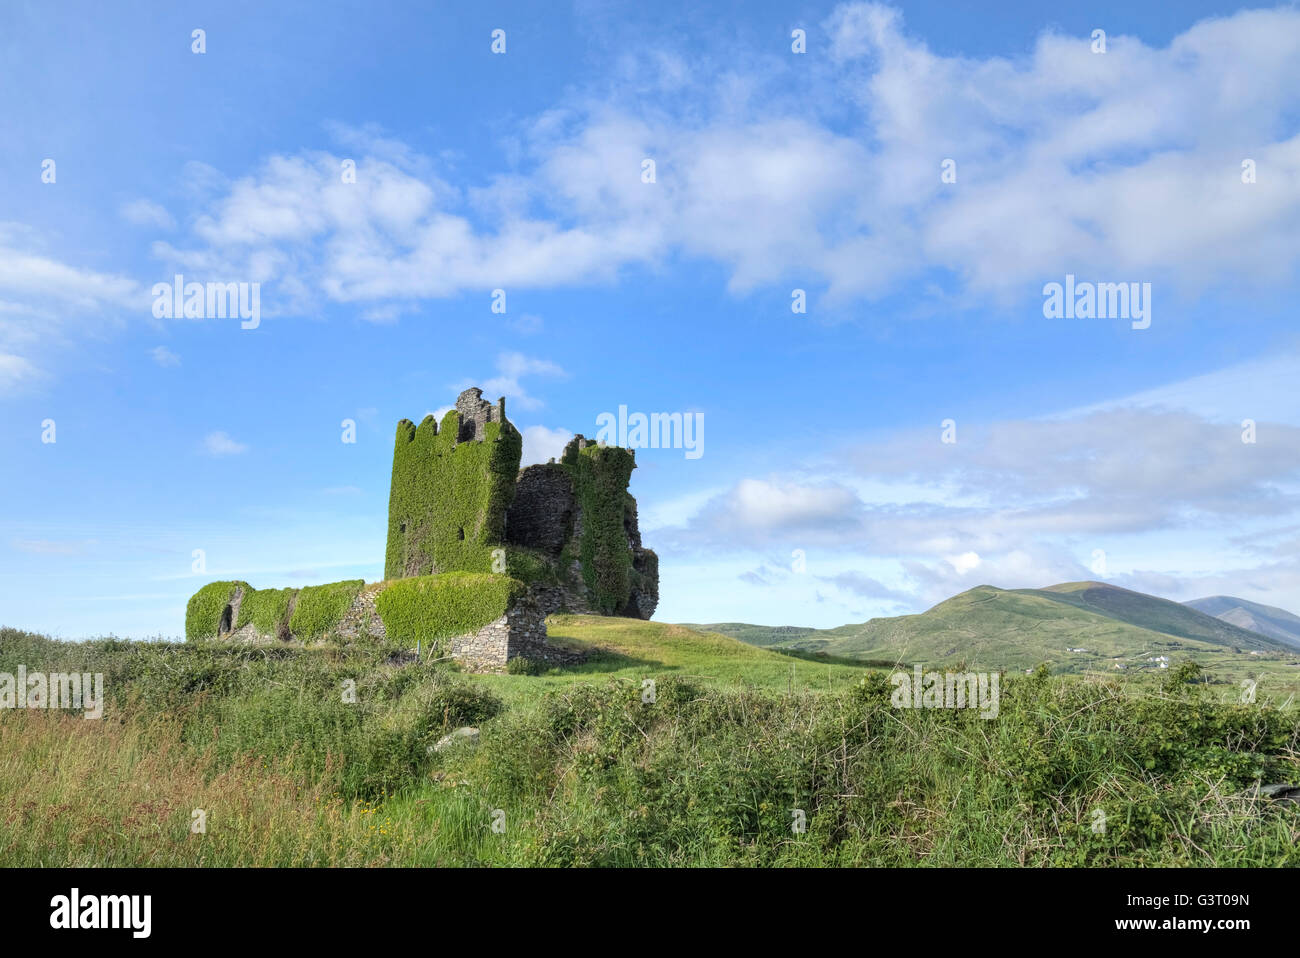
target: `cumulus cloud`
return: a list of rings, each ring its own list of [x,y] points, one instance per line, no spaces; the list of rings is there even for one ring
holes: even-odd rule
[[[679,554],[740,553],[779,545],[787,549],[815,547],[837,561],[888,562],[908,587],[885,586],[879,577],[817,576],[858,597],[930,603],[980,583],[1020,587],[1099,577],[1085,561],[1100,544],[1146,537],[1223,535],[1223,548],[1261,556],[1270,572],[1260,580],[1300,584],[1293,548],[1300,505],[1300,429],[1275,422],[1261,428],[1268,442],[1242,443],[1240,424],[1216,422],[1188,411],[1149,407],[1117,407],[1040,420],[1009,421],[964,428],[956,445],[941,443],[939,426],[827,451],[813,481],[802,475],[746,478],[697,506],[690,516],[655,532],[662,549]],[[1160,569],[1141,574],[1130,570],[1107,578],[1137,589],[1159,581]],[[752,584],[769,583],[771,571],[760,567],[744,578]],[[1207,576],[1199,592],[1218,580]],[[1141,555],[1160,548],[1138,546]]]
[[[524,377],[537,377],[559,379],[567,377],[567,372],[560,366],[552,361],[528,356],[518,352],[507,352],[498,355],[496,362],[497,374],[482,382],[481,386],[487,396],[504,396],[510,404],[526,410],[535,410],[542,407],[542,401],[528,393],[521,381]],[[458,388],[465,388],[470,384],[466,383]]]
[[[682,253],[720,263],[737,293],[795,276],[824,287],[832,299],[884,296],[929,270],[948,274],[961,296],[997,300],[1038,295],[1042,285],[1068,272],[1109,280],[1142,280],[1195,292],[1216,281],[1282,282],[1293,278],[1300,261],[1300,137],[1285,134],[1300,103],[1300,10],[1253,10],[1197,23],[1161,47],[1127,36],[1110,36],[1106,55],[1092,54],[1088,37],[1044,32],[1026,54],[1012,58],[941,56],[908,31],[901,13],[886,5],[857,3],[838,6],[814,41],[829,44],[835,67],[797,72],[744,53],[725,68],[663,49],[646,61],[671,66],[672,102],[638,96],[636,85],[576,93],[514,131],[519,168],[456,184],[447,164],[422,156],[380,131],[333,128],[335,139],[358,151],[356,183],[341,182],[342,155],[319,151],[271,157],[257,169],[224,185],[208,175],[209,200],[185,243],[157,245],[161,258],[194,269],[224,269],[257,281],[281,280],[291,300],[323,295],[340,302],[397,302],[512,286],[550,287],[612,278],[622,269]],[[1257,183],[1241,183],[1242,158],[1257,163]],[[957,183],[941,183],[940,163],[955,160]],[[642,182],[641,162],[656,160],[656,182]]]
[[[562,429],[551,429],[544,426],[536,425],[527,427],[522,430],[523,442],[521,465],[545,463],[551,459],[559,459],[565,446],[573,436],[572,432]]]

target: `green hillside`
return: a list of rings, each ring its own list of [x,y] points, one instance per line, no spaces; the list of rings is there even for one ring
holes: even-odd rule
[[[1258,633],[1249,631],[1180,603],[1095,581],[1084,581],[1056,585],[1038,590],[1015,590],[1023,593],[1038,595],[1153,631],[1223,647],[1238,647],[1246,649],[1277,650],[1285,648],[1284,644]]]
[[[1291,651],[1282,643],[1237,627],[1174,602],[1098,583],[1067,583],[1045,589],[1005,590],[986,585],[973,588],[918,614],[884,618],[783,638],[794,629],[723,623],[708,628],[754,644],[853,659],[941,665],[961,663],[983,668],[1028,669],[1045,662],[1055,671],[1116,670],[1116,659],[1127,669],[1151,667],[1151,657],[1177,653],[1211,657],[1257,651],[1273,654]]]

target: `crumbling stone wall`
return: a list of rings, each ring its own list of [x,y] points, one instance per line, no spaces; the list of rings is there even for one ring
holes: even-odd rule
[[[512,544],[538,550],[553,558],[558,559],[564,547],[572,539],[575,505],[572,479],[564,467],[553,463],[526,467],[519,472],[513,501],[507,513],[507,541]]]
[[[580,654],[552,646],[547,641],[546,613],[532,600],[526,598],[512,607],[503,615],[472,634],[454,638],[451,643],[451,656],[472,671],[505,671],[511,659],[521,658],[544,664],[571,664],[582,659]]]

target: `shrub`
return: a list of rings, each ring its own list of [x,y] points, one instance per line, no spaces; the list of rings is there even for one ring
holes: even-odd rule
[[[508,674],[519,675],[540,675],[547,667],[545,663],[524,657],[515,657],[507,661],[506,670]]]

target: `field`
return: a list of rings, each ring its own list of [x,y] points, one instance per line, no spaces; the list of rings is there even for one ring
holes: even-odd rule
[[[983,720],[977,710],[896,708],[885,669],[815,662],[681,626],[612,618],[556,616],[550,622],[551,641],[596,652],[580,667],[538,674],[467,675],[444,662],[400,662],[386,650],[357,651],[101,640],[71,645],[12,630],[0,630],[0,670],[103,672],[108,701],[100,721],[61,711],[0,711],[0,865],[242,866],[251,865],[633,866],[1300,865],[1300,803],[1261,797],[1253,786],[1300,782],[1300,712],[1265,697],[1246,705],[1230,683],[1205,684],[1189,669],[1126,676],[1006,674],[997,719]],[[480,740],[435,748],[443,736],[462,725],[480,728]]]

